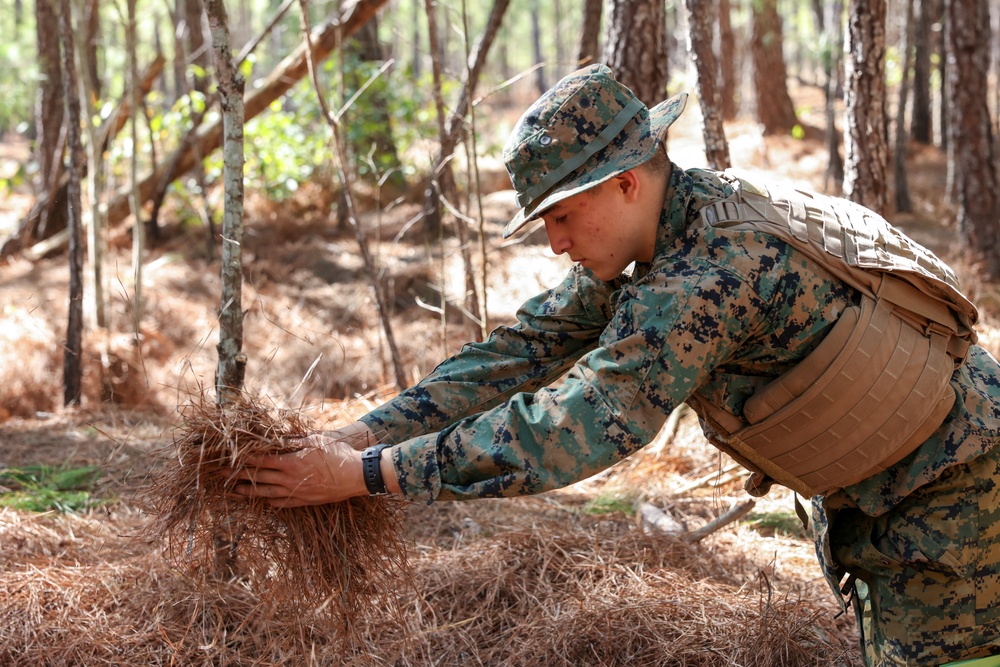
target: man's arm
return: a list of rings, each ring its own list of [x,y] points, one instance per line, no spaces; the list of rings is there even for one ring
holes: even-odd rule
[[[360,454],[364,449],[379,442],[398,443],[418,435],[436,431],[467,416],[490,409],[518,391],[531,391],[542,387],[564,373],[578,357],[594,347],[612,312],[611,302],[618,285],[597,280],[576,266],[558,287],[529,300],[518,312],[518,326],[497,328],[486,342],[467,345],[461,352],[442,363],[419,384],[354,423],[301,440],[303,449],[295,454],[256,457],[245,470],[237,472],[237,494],[268,498],[276,508],[333,502],[365,493]],[[394,465],[396,447],[385,449],[379,464],[388,492],[401,493]]]
[[[728,362],[767,319],[764,314],[771,308],[770,297],[757,294],[758,281],[731,265],[741,257],[735,249],[721,262],[698,258],[690,251],[677,254],[678,261],[664,262],[662,268],[623,290],[616,313],[602,334],[599,345],[581,358],[560,386],[517,394],[497,407],[454,424],[437,433],[412,438],[393,451],[395,467],[404,497],[429,501],[532,494],[564,486],[602,471],[650,442],[672,409],[696,391],[719,365]],[[766,268],[746,260],[755,277]]]
[[[621,283],[601,282],[580,267],[574,267],[560,285],[526,302],[518,312],[518,325],[511,327],[498,327],[485,342],[468,344],[457,354],[442,363],[418,384],[360,419],[387,442],[397,443],[423,434],[435,432],[466,417],[491,409],[520,391],[534,391],[551,383],[568,370],[579,357],[594,348],[600,335],[613,313],[614,296]]]

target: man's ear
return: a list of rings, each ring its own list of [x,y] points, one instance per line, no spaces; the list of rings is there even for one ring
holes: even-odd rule
[[[641,187],[641,179],[638,173],[638,169],[632,169],[621,174],[615,177],[617,186],[622,193],[626,197],[626,202],[631,203],[635,202],[638,198]]]

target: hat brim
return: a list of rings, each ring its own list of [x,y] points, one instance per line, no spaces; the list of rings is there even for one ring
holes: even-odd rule
[[[547,211],[562,201],[599,185],[648,161],[659,147],[665,143],[668,129],[682,113],[686,105],[688,93],[681,93],[660,103],[649,110],[650,133],[655,139],[648,151],[637,157],[633,156],[616,164],[614,169],[598,178],[581,180],[579,176],[569,178],[554,187],[535,204],[521,209],[517,213],[504,229],[503,238],[507,239],[527,223],[540,217]]]

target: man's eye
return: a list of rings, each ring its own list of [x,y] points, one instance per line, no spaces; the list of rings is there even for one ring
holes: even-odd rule
[[[555,217],[554,221],[559,224],[565,223],[567,216],[565,215],[560,215]]]

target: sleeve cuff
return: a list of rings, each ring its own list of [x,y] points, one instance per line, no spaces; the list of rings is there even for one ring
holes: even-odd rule
[[[437,459],[438,439],[444,436],[443,432],[421,436],[405,441],[394,448],[392,454],[398,482],[403,495],[407,500],[422,501],[429,504],[437,499],[441,490],[440,466]]]

